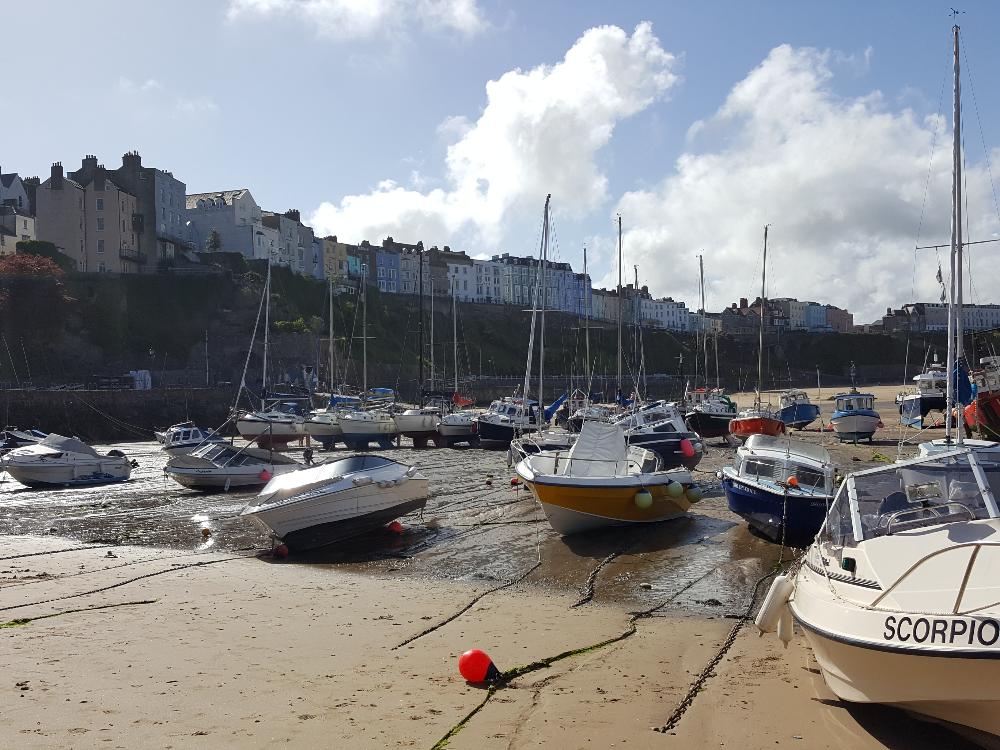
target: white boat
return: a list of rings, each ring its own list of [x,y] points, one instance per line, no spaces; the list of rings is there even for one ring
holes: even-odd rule
[[[437,425],[438,432],[447,446],[452,447],[458,443],[466,443],[472,446],[478,445],[479,441],[478,431],[477,414],[471,411],[456,411],[441,417]]]
[[[860,393],[854,389],[850,392],[835,395],[835,408],[830,420],[836,435],[841,442],[850,441],[856,443],[860,440],[867,440],[871,442],[874,434],[882,425],[879,413],[874,410],[874,395],[870,393]]]
[[[383,457],[372,455],[357,455],[274,478],[241,514],[259,523],[293,550],[305,550],[321,547],[383,525],[411,512],[423,508],[428,496],[428,480],[414,467],[404,465]]]
[[[348,448],[354,450],[366,450],[371,442],[376,442],[381,448],[386,449],[391,448],[393,440],[398,433],[395,422],[388,410],[353,410],[340,413],[339,422],[344,441]]]
[[[689,471],[682,469],[659,471],[660,459],[653,453],[637,447],[627,448],[621,426],[587,421],[569,451],[546,451],[530,455],[517,464],[516,472],[541,505],[552,528],[564,536],[603,527],[664,521],[685,514],[692,502],[700,498]]]
[[[171,455],[175,455],[190,452],[206,443],[225,443],[224,439],[210,430],[199,428],[192,421],[172,426],[164,432],[163,451]]]
[[[278,401],[268,408],[241,413],[236,422],[237,430],[244,439],[255,441],[261,448],[273,445],[283,446],[293,441],[302,439],[305,435],[305,419],[298,411],[298,405],[293,402],[283,402]]]
[[[763,632],[776,629],[784,641],[792,638],[791,618],[803,628],[828,687],[845,701],[889,704],[996,735],[1000,734],[1000,681],[996,680],[1000,643],[1000,519],[995,492],[1000,490],[1000,464],[984,461],[973,448],[965,448],[849,475],[840,489],[820,533],[795,575],[777,578],[756,620]]]
[[[302,463],[275,451],[251,447],[238,448],[225,443],[219,444],[208,443],[187,454],[176,455],[170,458],[164,468],[164,473],[178,483],[188,488],[207,492],[251,489],[264,486],[275,476],[302,468]]]
[[[21,430],[15,427],[6,426],[0,432],[0,456],[14,449],[35,444],[46,438],[48,434],[35,429],[27,430]]]
[[[426,406],[419,408],[407,409],[402,412],[393,415],[393,420],[397,431],[401,434],[412,439],[415,447],[426,447],[427,441],[437,436],[438,424],[442,417],[442,409],[438,406]]]
[[[322,445],[324,449],[332,448],[336,442],[342,440],[343,432],[340,426],[338,411],[329,409],[311,411],[303,426],[305,434]]]
[[[121,451],[112,450],[103,456],[80,440],[52,433],[37,443],[12,450],[0,460],[0,467],[18,482],[30,487],[92,485],[112,483],[128,480],[135,463],[127,458]]]

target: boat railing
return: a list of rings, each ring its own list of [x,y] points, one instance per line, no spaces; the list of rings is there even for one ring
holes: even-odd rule
[[[552,473],[557,475],[574,476],[573,469],[574,464],[582,464],[584,468],[599,465],[606,467],[614,466],[613,473],[591,474],[593,473],[581,474],[579,476],[601,476],[620,477],[629,476],[631,468],[641,469],[641,465],[634,460],[627,457],[621,459],[605,458],[583,458],[574,456],[557,451],[554,456]],[[560,473],[560,465],[565,469]]]

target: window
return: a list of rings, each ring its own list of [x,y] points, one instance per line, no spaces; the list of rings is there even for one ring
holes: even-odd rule
[[[96,201],[96,210],[100,211],[104,209],[104,202],[103,198],[97,198]]]
[[[22,228],[26,230],[27,230],[27,221],[28,220],[24,219],[22,221]]]
[[[105,252],[105,239],[97,239],[97,253],[102,254]]]
[[[102,273],[107,271],[106,270],[106,266],[104,262],[100,262],[102,263],[99,263],[98,271]]]
[[[104,218],[102,217],[98,217],[97,220],[97,226],[96,224],[97,231],[103,231],[104,229]]]

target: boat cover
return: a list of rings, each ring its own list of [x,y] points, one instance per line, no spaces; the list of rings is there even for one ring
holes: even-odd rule
[[[565,473],[573,476],[608,477],[621,473],[626,465],[627,449],[623,430],[620,425],[597,422],[584,422],[578,437],[568,454],[570,459],[567,463]]]
[[[52,433],[42,440],[39,444],[64,453],[77,453],[97,457],[99,454],[90,446],[75,438],[67,437]]]

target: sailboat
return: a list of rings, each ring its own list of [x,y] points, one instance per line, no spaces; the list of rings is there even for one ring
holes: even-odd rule
[[[841,700],[886,704],[1000,736],[1000,684],[995,677],[1000,656],[1000,547],[1000,511],[994,489],[1000,485],[1000,465],[991,454],[963,442],[960,430],[956,441],[921,456],[917,459],[850,474],[841,485],[821,532],[794,573],[776,578],[755,621],[762,632],[775,631],[787,643],[793,636],[793,620],[803,629],[827,685]],[[960,331],[962,237],[959,27],[954,25],[954,147],[952,225],[952,293],[949,308],[949,374],[960,355]],[[948,402],[953,403],[952,377],[948,377]],[[945,420],[950,433],[951,415],[948,408]]]
[[[305,419],[296,403],[283,403],[281,399],[267,399],[267,389],[269,334],[269,319],[271,276],[271,260],[269,256],[264,293],[264,303],[265,316],[263,358],[262,390],[259,410],[240,413],[236,421],[237,430],[243,438],[256,442],[261,448],[278,447],[285,447],[289,442],[301,439],[305,434]],[[241,384],[241,391],[245,386],[245,372],[244,380]]]
[[[398,432],[387,402],[388,389],[373,389],[369,391],[367,383],[367,264],[362,264],[361,301],[363,313],[362,339],[363,343],[363,385],[361,406],[341,413],[338,420],[346,446],[353,450],[366,450],[371,442],[376,442],[382,449],[388,449]]]
[[[453,447],[457,444],[464,443],[472,447],[479,445],[478,425],[475,412],[464,408],[474,404],[473,400],[462,396],[459,391],[457,335],[457,315],[455,283],[453,282],[452,293],[453,351],[454,381],[449,408],[441,408],[441,414],[436,423],[436,429],[441,441],[448,447]]]
[[[729,432],[735,437],[743,439],[755,434],[774,436],[785,433],[785,425],[776,412],[761,404],[761,393],[763,385],[763,363],[764,329],[767,312],[766,287],[767,240],[769,225],[765,225],[760,306],[760,318],[758,360],[758,377],[753,408],[742,410],[738,416],[730,421]]]
[[[339,414],[346,409],[355,407],[361,402],[359,397],[347,394],[334,392],[334,385],[337,381],[336,354],[333,325],[333,276],[328,281],[328,379],[331,392],[326,408],[312,410],[305,421],[304,431],[313,440],[318,441],[325,450],[333,448],[337,442],[342,440],[343,433],[339,423]]]

